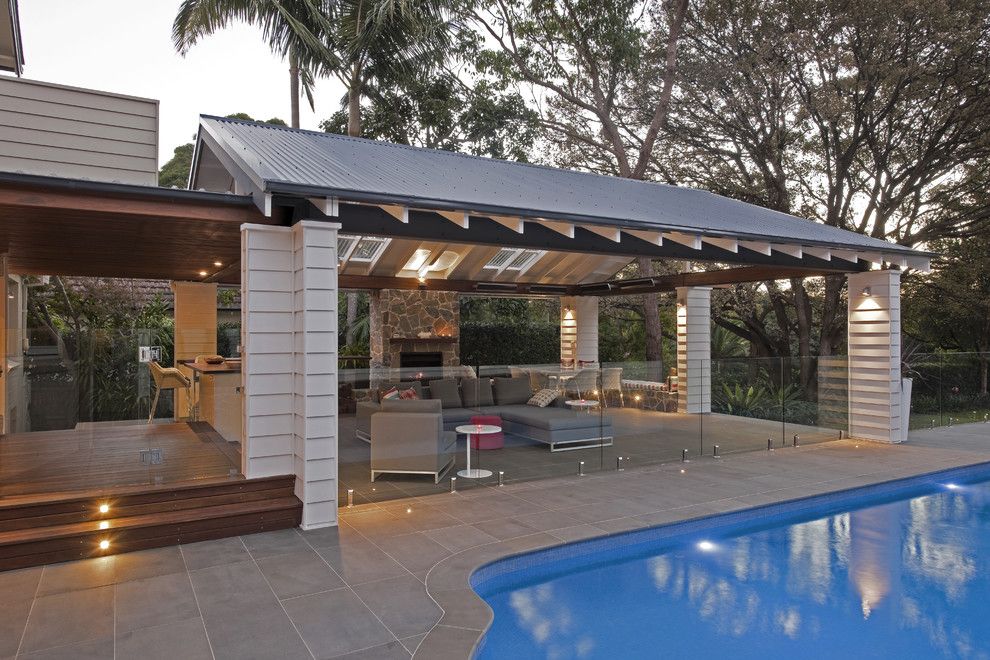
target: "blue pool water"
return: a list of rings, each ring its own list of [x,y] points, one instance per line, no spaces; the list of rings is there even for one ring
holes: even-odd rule
[[[990,480],[990,473],[983,469],[967,482],[950,483],[951,473],[925,483],[902,483],[897,488],[810,502],[800,509],[722,517],[723,524],[693,524],[626,535],[506,560],[482,569],[473,577],[474,587],[495,611],[495,619],[478,652],[478,658],[839,658],[990,658]]]

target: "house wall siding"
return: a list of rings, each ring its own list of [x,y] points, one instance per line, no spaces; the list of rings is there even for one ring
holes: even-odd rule
[[[0,76],[0,171],[157,186],[158,158],[158,101]]]

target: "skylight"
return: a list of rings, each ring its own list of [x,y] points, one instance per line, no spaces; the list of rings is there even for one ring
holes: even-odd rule
[[[499,274],[503,271],[508,271],[515,272],[519,274],[523,273],[545,254],[545,251],[539,250],[508,248],[502,248],[490,260],[484,267],[484,269],[491,270],[496,270]]]

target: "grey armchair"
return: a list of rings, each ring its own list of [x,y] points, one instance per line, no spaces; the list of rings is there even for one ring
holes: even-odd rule
[[[374,413],[371,417],[371,481],[374,482],[377,476],[382,473],[431,474],[437,484],[442,475],[453,465],[456,451],[456,433],[443,431],[443,421],[438,401],[422,401],[421,404],[436,404],[437,411],[426,411],[429,406],[423,405],[424,411],[389,411],[387,406],[383,406],[383,411]]]

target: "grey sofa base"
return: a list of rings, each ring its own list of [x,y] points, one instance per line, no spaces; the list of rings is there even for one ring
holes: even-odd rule
[[[435,480],[435,484],[439,483],[440,478],[454,465],[455,460],[452,456],[444,467],[438,471],[395,470],[371,470],[371,482],[374,483],[378,475],[383,474],[420,474],[433,475]]]

